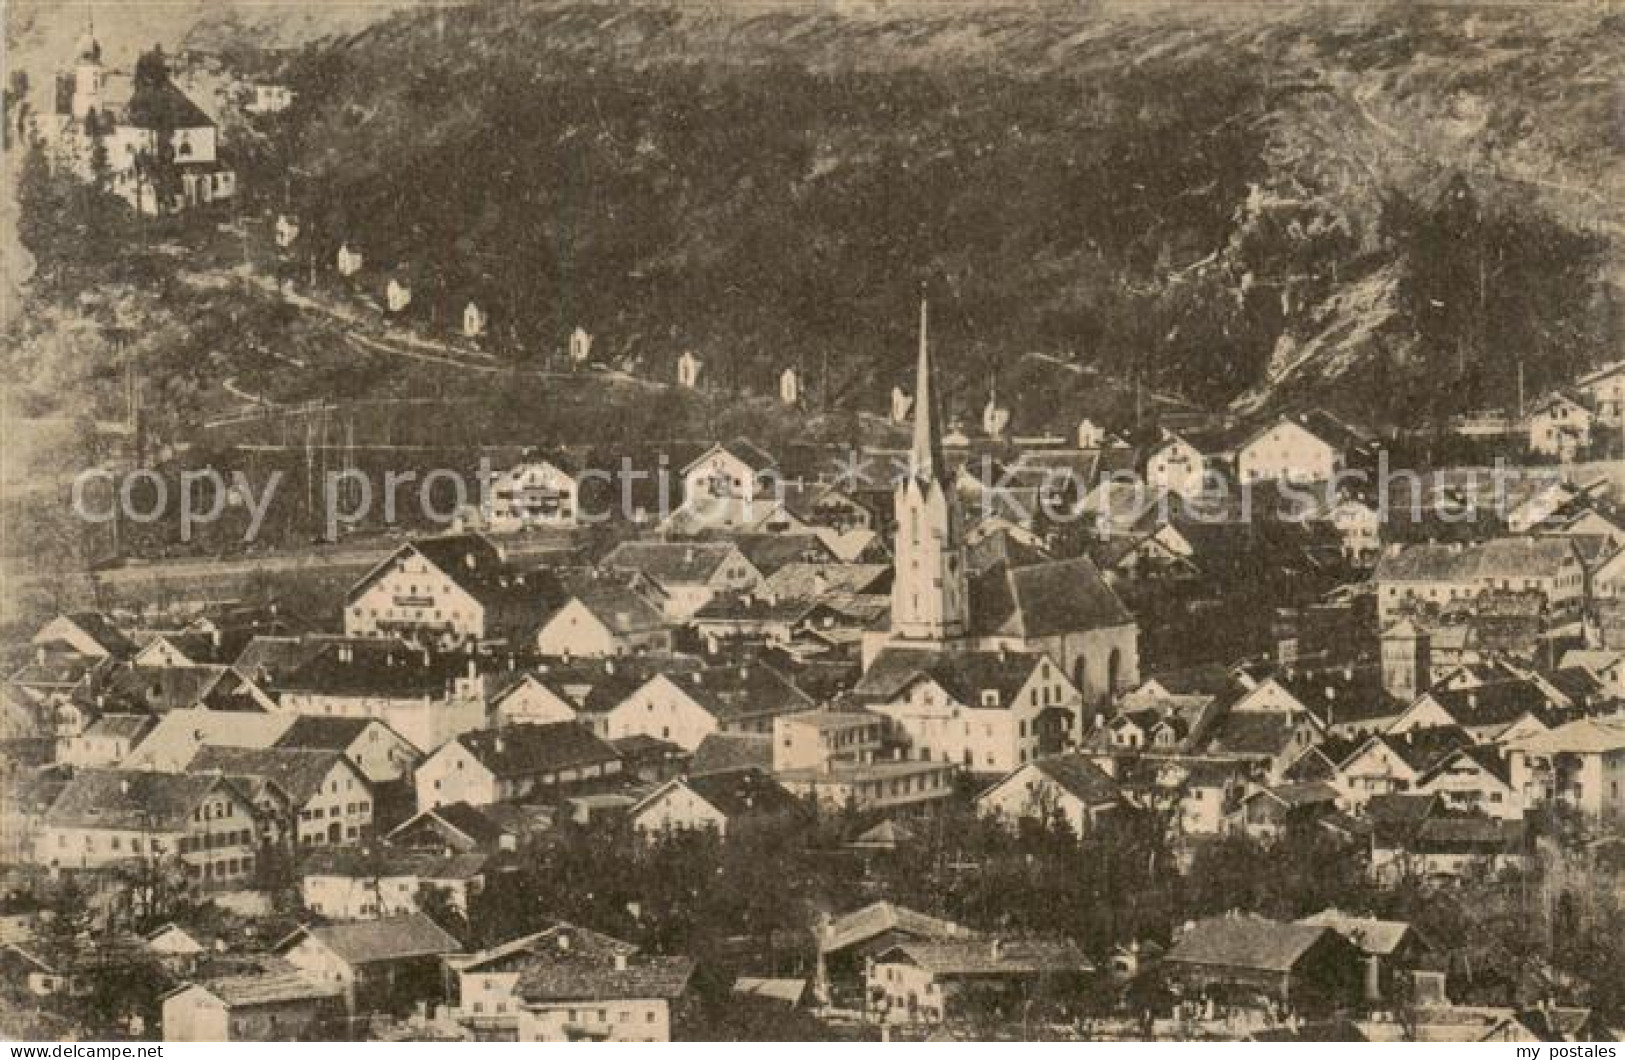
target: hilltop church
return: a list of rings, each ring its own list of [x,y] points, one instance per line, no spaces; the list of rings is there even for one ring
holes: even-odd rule
[[[927,307],[922,301],[912,443],[906,472],[895,487],[895,572],[888,628],[869,631],[863,646],[865,672],[855,692],[875,710],[888,716],[909,738],[920,757],[953,760],[972,772],[1000,772],[1080,739],[1091,713],[1138,681],[1137,624],[1089,558],[1023,563],[1001,561],[973,576],[967,569],[962,519],[942,444],[942,425],[927,333]]]
[[[36,116],[33,128],[52,152],[54,164],[88,181],[94,176],[94,151],[98,141],[105,151],[109,189],[144,214],[172,213],[198,205],[232,198],[237,192],[235,172],[219,159],[217,124],[171,80],[159,52],[142,58],[133,76],[105,69],[94,27],[88,25],[79,42],[74,71],[58,76],[53,111]],[[156,158],[172,151],[174,178],[161,193],[153,178]]]

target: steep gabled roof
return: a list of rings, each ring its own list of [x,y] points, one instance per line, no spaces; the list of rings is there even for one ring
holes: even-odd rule
[[[566,922],[560,921],[547,929],[511,939],[476,953],[458,964],[459,972],[514,972],[562,958],[595,961],[636,954],[639,948],[634,944]]]
[[[1326,725],[1350,725],[1399,716],[1407,705],[1390,694],[1384,685],[1380,666],[1376,664],[1352,664],[1347,666],[1307,670],[1295,669],[1275,674],[1275,680]]]
[[[778,597],[763,593],[747,592],[743,593],[720,593],[697,610],[691,618],[696,622],[776,622],[795,623],[803,620],[818,604],[806,598]]]
[[[888,578],[891,569],[887,564],[793,562],[781,566],[767,576],[761,590],[764,595],[787,599],[816,600],[833,593],[857,593],[874,592]]]
[[[668,782],[633,809],[634,814],[662,795],[673,785],[683,785],[729,820],[759,815],[800,814],[803,810],[802,803],[765,772],[752,768],[692,776]]]
[[[336,766],[345,768],[364,784],[364,779],[344,755],[335,751],[270,748],[263,749],[214,746],[204,746],[194,758],[188,768],[194,774],[216,773],[231,777],[249,777],[273,783],[292,800],[295,807],[302,806],[321,792],[323,784]]]
[[[452,682],[466,674],[469,657],[453,654],[433,654],[392,641],[347,641],[325,646],[320,653],[282,679],[276,686],[280,691],[333,696],[365,695],[386,698],[444,698]]]
[[[1495,537],[1480,544],[1463,547],[1449,544],[1417,544],[1380,557],[1374,576],[1375,581],[1469,582],[1503,578],[1521,586],[1524,579],[1555,577],[1580,564],[1580,556],[1573,539],[1562,536]]]
[[[232,664],[232,668],[242,676],[255,680],[263,679],[274,684],[312,659],[330,645],[322,639],[305,637],[256,635],[247,642]]]
[[[218,775],[164,773],[123,770],[86,770],[71,777],[44,816],[48,826],[147,831],[185,831],[193,812],[204,799],[222,787],[231,787]]]
[[[1562,712],[1553,705],[1546,692],[1536,681],[1516,679],[1458,689],[1436,688],[1426,694],[1458,724],[1468,729],[1511,724],[1526,715],[1533,715],[1545,722],[1555,722]]]
[[[1165,962],[1213,967],[1253,969],[1277,973],[1291,971],[1311,949],[1334,932],[1328,927],[1283,923],[1253,916],[1231,915],[1197,921],[1179,939],[1165,957]]]
[[[462,945],[425,914],[415,914],[372,920],[302,927],[278,944],[277,952],[285,953],[307,937],[329,950],[350,965],[362,965],[390,961],[442,956],[459,952]]]
[[[283,714],[225,712],[200,708],[173,711],[161,718],[155,728],[145,737],[125,763],[128,767],[172,771],[186,768],[201,747],[208,745],[257,747],[270,747],[290,724],[291,719]]]
[[[695,963],[687,957],[630,956],[618,963],[614,958],[565,954],[529,966],[520,976],[515,992],[528,1003],[545,1004],[572,1001],[675,999],[683,993],[693,973]]]
[[[722,451],[739,460],[757,472],[772,469],[778,466],[776,459],[747,438],[740,436],[712,446],[683,466],[682,470],[684,474],[718,450]]]
[[[230,1009],[245,1009],[265,1005],[279,1005],[299,1001],[322,1001],[336,999],[342,992],[337,985],[316,982],[285,962],[275,961],[274,966],[255,973],[204,979],[178,988],[173,994],[189,988],[200,989],[217,998]]]
[[[585,726],[574,721],[543,724],[515,724],[496,729],[474,730],[459,735],[456,741],[497,778],[516,778],[620,761],[617,751]]]
[[[969,929],[947,920],[933,917],[887,901],[879,901],[831,919],[822,925],[818,933],[818,946],[822,953],[836,953],[872,940],[892,931],[924,939],[942,939],[973,934]]]
[[[275,748],[346,752],[373,726],[389,727],[379,719],[366,718],[311,715],[297,716],[274,744]]]
[[[1284,413],[1260,424],[1257,428],[1236,444],[1235,448],[1238,452],[1250,445],[1261,436],[1282,423],[1290,423],[1306,431],[1339,452],[1345,453],[1365,449],[1370,443],[1366,436],[1328,412],[1317,408],[1293,413]]]
[[[1449,725],[1410,730],[1403,733],[1385,733],[1376,737],[1413,770],[1419,773],[1429,770],[1451,754],[1474,743],[1471,735],[1459,726]]]
[[[1504,786],[1511,787],[1510,767],[1502,758],[1498,750],[1490,745],[1474,744],[1458,748],[1446,754],[1424,772],[1417,780],[1417,786],[1424,786],[1458,763],[1464,761],[1470,762]]]
[[[705,735],[695,750],[688,770],[693,776],[749,768],[771,771],[773,758],[772,735],[768,733],[730,733],[712,732]]]
[[[484,872],[489,856],[479,852],[449,853],[421,848],[379,845],[369,849],[349,845],[339,846],[324,845],[310,849],[299,863],[299,874],[303,877],[325,876],[353,879],[369,879],[399,877],[413,877],[423,880],[470,880]]]
[[[1134,619],[1108,585],[1091,559],[1083,558],[1045,562],[1019,567],[997,564],[974,578],[969,586],[973,633],[980,636],[1021,636],[1033,638],[1134,624]]]
[[[765,577],[791,564],[830,562],[836,558],[824,541],[815,533],[798,534],[754,533],[729,533],[724,537],[720,533],[713,536],[736,546],[754,568]]]
[[[953,978],[988,978],[1091,971],[1091,963],[1071,940],[1058,937],[1023,936],[999,938],[966,938],[903,940],[876,958],[880,961],[906,960],[938,977]]]
[[[982,651],[942,651],[907,648],[884,648],[862,676],[854,691],[859,698],[873,702],[890,701],[920,680],[931,680],[962,704],[981,709],[983,692],[996,692],[1000,709],[1011,706],[1036,669],[1049,658],[1041,653]]]
[[[1379,920],[1374,917],[1360,917],[1333,909],[1324,909],[1297,922],[1310,927],[1329,927],[1366,953],[1392,956],[1407,938],[1421,938],[1406,920]]]
[[[195,707],[201,704],[228,674],[228,668],[220,665],[194,665],[170,667],[135,667],[122,664],[104,671],[100,691],[109,705],[131,706],[156,714]]]
[[[463,533],[417,539],[406,543],[390,556],[376,565],[352,586],[348,595],[352,599],[409,554],[418,555],[483,606],[496,610],[532,609],[539,615],[552,600],[558,589],[545,571],[527,572],[511,566],[492,542],[481,534]]]
[[[1591,754],[1613,753],[1625,750],[1625,720],[1614,718],[1580,718],[1553,729],[1518,742],[1515,747],[1530,754],[1554,754],[1558,753]]]
[[[581,605],[614,635],[628,635],[661,630],[669,626],[662,612],[643,595],[628,586],[606,580],[600,583],[580,587],[570,598]]]
[[[477,846],[496,846],[504,835],[513,834],[513,830],[494,819],[481,808],[465,802],[457,802],[436,807],[422,811],[396,827],[388,837],[392,840],[431,818],[437,820]]]
[[[147,130],[165,129],[176,130],[215,127],[215,122],[177,86],[167,77],[160,82],[137,80],[131,97],[122,114],[124,123]]]
[[[645,540],[622,542],[603,558],[602,565],[612,569],[639,571],[659,584],[702,584],[710,581],[720,567],[732,557],[742,555],[731,542],[678,542]]]
[[[1407,841],[1416,834],[1424,823],[1440,810],[1442,803],[1436,794],[1394,793],[1374,795],[1368,800],[1365,809],[1366,817],[1372,822],[1374,835],[1378,841],[1401,842]]]
[[[101,612],[82,611],[65,614],[59,617],[75,626],[111,657],[123,658],[135,653],[135,645],[114,623],[111,618]]]
[[[1282,753],[1290,747],[1303,715],[1280,712],[1235,712],[1219,719],[1211,732],[1208,742],[1208,750],[1221,753],[1251,755],[1274,755]]]
[[[714,717],[725,721],[790,713],[813,709],[816,705],[814,701],[774,668],[764,663],[757,662],[732,666],[724,666],[664,677],[679,688],[696,704]]]
[[[1116,781],[1089,758],[1080,754],[1063,754],[1040,757],[1030,764],[1057,785],[1089,807],[1115,804],[1121,799],[1121,793]]]

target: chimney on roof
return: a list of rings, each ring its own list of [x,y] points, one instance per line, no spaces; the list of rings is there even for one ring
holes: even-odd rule
[[[571,941],[568,933],[561,930],[556,936],[556,941],[557,947],[560,952],[569,952],[571,948]]]
[[[618,972],[625,972],[628,968],[628,960],[627,956],[624,952],[618,951],[614,954],[614,969]]]

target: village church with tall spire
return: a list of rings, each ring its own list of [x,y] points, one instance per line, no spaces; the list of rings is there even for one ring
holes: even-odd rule
[[[1088,558],[1020,563],[1001,561],[973,576],[967,568],[962,513],[942,440],[943,413],[932,361],[926,302],[922,299],[912,440],[904,472],[895,488],[895,567],[888,628],[872,630],[864,641],[865,672],[855,691],[859,699],[891,719],[917,759],[953,761],[972,773],[1002,773],[1044,754],[1077,744],[1111,697],[1138,682],[1137,624]]]

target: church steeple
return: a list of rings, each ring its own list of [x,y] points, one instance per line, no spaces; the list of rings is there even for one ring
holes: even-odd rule
[[[893,638],[938,648],[963,639],[968,631],[968,585],[961,540],[959,516],[941,440],[941,414],[935,390],[928,335],[928,307],[923,297],[920,309],[919,346],[912,444],[906,473],[898,483],[894,500],[897,522],[895,555],[896,564],[891,603],[891,630]]]
[[[78,43],[78,58],[74,74],[74,91],[71,101],[71,114],[76,121],[83,121],[93,112],[101,109],[101,95],[103,76],[101,61],[101,48],[94,30],[93,17],[87,9],[86,28]]]
[[[928,303],[922,293],[919,322],[919,344],[916,387],[915,418],[909,468],[910,476],[922,482],[943,477],[946,471],[941,444],[941,414],[933,384],[928,335]]]

